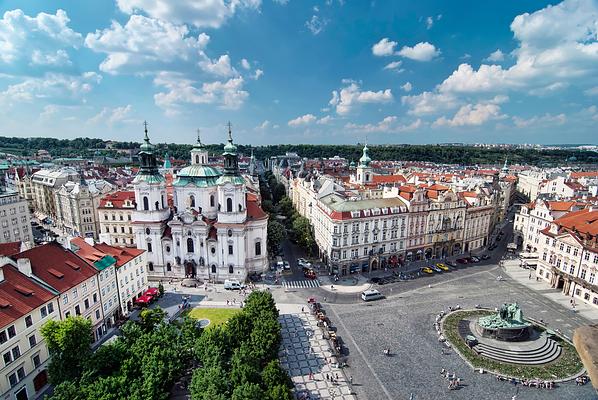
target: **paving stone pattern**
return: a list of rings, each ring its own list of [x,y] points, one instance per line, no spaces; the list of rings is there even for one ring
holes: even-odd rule
[[[282,328],[282,342],[279,357],[282,366],[289,374],[295,386],[295,394],[298,399],[306,392],[311,400],[356,400],[355,395],[351,394],[350,386],[342,370],[335,367],[336,360],[333,356],[329,341],[324,339],[322,330],[317,325],[316,318],[312,314],[306,313],[283,314],[279,318]],[[330,377],[338,375],[338,379],[336,383],[326,379],[327,373]],[[310,373],[313,375],[310,380]]]

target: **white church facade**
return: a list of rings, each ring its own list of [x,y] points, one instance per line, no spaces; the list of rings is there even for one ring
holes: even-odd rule
[[[139,153],[140,169],[133,183],[137,208],[133,214],[133,224],[138,248],[147,250],[148,276],[155,278],[183,278],[188,277],[215,282],[221,282],[227,279],[245,280],[249,274],[264,272],[268,267],[267,248],[267,229],[268,215],[261,209],[258,197],[247,190],[245,178],[239,172],[237,149],[233,143],[230,129],[227,143],[224,147],[224,171],[208,166],[208,152],[199,139],[191,151],[191,164],[180,171],[173,182],[173,209],[168,206],[165,178],[159,173],[153,146],[148,139],[146,127],[146,135]]]

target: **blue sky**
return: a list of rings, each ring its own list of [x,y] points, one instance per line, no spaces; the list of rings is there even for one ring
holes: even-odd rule
[[[0,135],[71,138],[83,136],[125,140],[141,140],[143,119],[148,121],[153,142],[191,143],[199,127],[204,143],[224,142],[226,121],[232,122],[236,142],[247,144],[294,143],[354,143],[366,140],[371,143],[503,142],[514,143],[598,143],[598,0],[532,1],[468,1],[246,0],[214,0],[172,1],[164,0],[58,1],[0,1]]]

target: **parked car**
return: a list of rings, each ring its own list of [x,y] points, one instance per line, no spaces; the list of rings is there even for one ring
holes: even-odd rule
[[[245,288],[245,285],[235,280],[225,280],[224,285],[224,289],[227,290],[240,290]]]
[[[480,258],[476,257],[477,256],[474,256],[470,257],[473,262],[476,263],[480,262]]]
[[[433,274],[433,270],[431,268],[427,267],[424,267],[420,270],[423,272],[427,274]]]
[[[284,262],[283,260],[283,266],[285,270],[290,270],[290,266],[289,262],[285,260]]]
[[[446,261],[445,264],[454,268],[458,267],[457,266],[457,264],[455,262],[451,261]]]
[[[369,289],[361,293],[361,298],[362,300],[367,302],[368,301],[376,300],[384,298],[384,297],[378,290],[374,289]]]
[[[448,271],[450,270],[445,264],[441,263],[437,263],[436,266],[437,267],[444,271]]]
[[[483,254],[485,255],[482,255],[481,259],[483,260],[487,260],[491,258],[488,254]]]
[[[457,263],[462,264],[467,264],[470,262],[465,258],[460,258],[456,260]]]
[[[439,273],[442,272],[442,269],[441,269],[435,265],[430,265],[430,267],[428,268],[430,268],[434,271]]]

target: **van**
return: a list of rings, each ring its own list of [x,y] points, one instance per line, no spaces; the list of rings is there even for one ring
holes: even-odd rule
[[[224,285],[224,289],[227,290],[237,290],[244,289],[245,287],[245,285],[238,282],[239,281],[231,280],[225,280]]]
[[[377,290],[373,289],[369,289],[361,293],[361,299],[364,301],[368,301],[382,299],[384,296]]]

